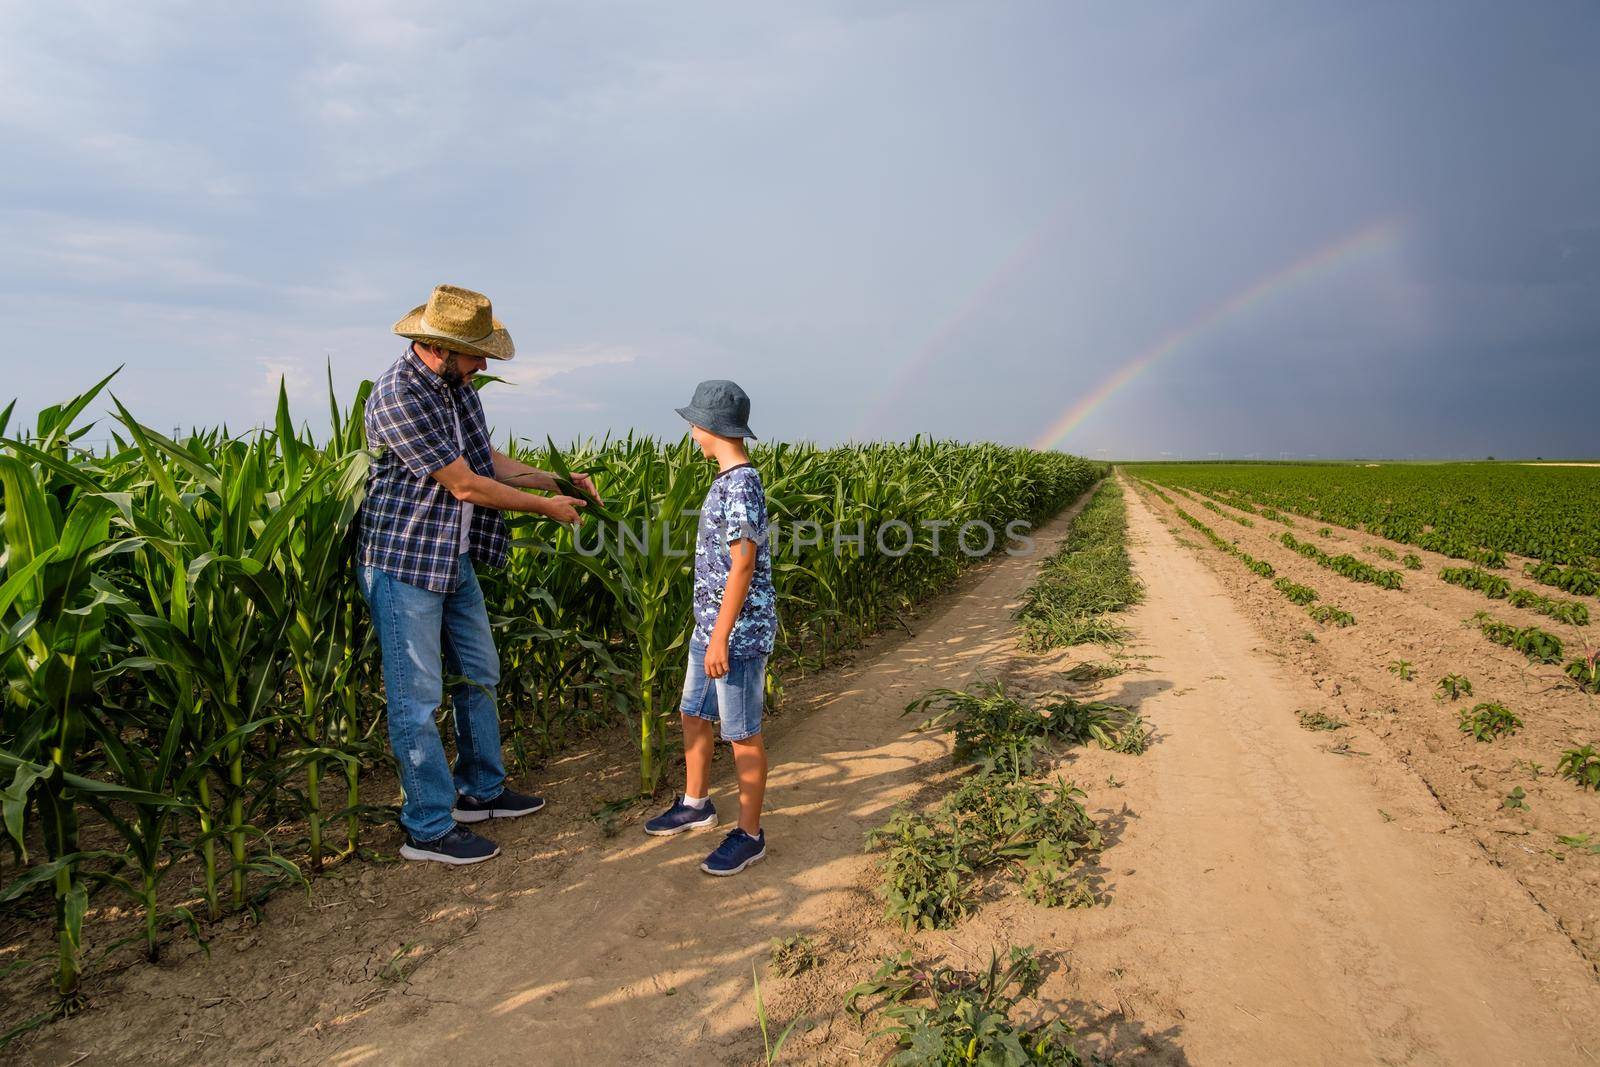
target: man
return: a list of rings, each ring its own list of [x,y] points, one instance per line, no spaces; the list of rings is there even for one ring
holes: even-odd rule
[[[494,450],[472,379],[492,360],[512,359],[512,340],[484,295],[452,286],[438,286],[428,301],[397,322],[392,331],[413,343],[377,382],[365,408],[368,445],[378,451],[359,518],[359,577],[381,644],[389,734],[402,781],[403,858],[462,865],[497,856],[499,848],[460,824],[532,814],[545,802],[506,787],[495,695],[500,667],[474,565],[500,566],[508,553],[509,537],[501,511],[531,512],[565,523],[577,523],[583,500],[560,495],[535,496],[522,489],[557,490],[554,477]],[[449,767],[436,723],[444,671],[468,680],[452,691],[457,758]],[[587,475],[575,475],[574,483],[593,495],[594,485]]]

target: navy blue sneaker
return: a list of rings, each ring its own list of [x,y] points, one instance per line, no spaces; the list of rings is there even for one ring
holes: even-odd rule
[[[713,804],[708,798],[703,807],[692,807],[685,804],[683,796],[679,795],[672,806],[665,812],[649,820],[644,826],[645,833],[654,836],[670,836],[697,829],[715,827],[719,818]]]
[[[493,800],[484,801],[465,795],[459,795],[452,814],[457,823],[473,823],[495,818],[513,818],[537,812],[546,804],[539,796],[521,794],[507,787]]]
[[[426,842],[419,842],[408,832],[399,853],[404,859],[433,861],[454,865],[467,865],[489,860],[500,853],[497,845],[457,825],[440,838]]]
[[[701,870],[709,874],[719,876],[729,876],[737,874],[765,857],[764,828],[755,838],[736,826],[724,839],[717,849],[713,851],[701,865]]]

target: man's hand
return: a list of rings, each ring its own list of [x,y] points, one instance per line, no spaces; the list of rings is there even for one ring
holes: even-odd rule
[[[546,506],[545,512],[546,516],[564,524],[573,525],[578,524],[581,519],[577,509],[588,505],[584,499],[558,495],[542,499]]]
[[[588,473],[576,473],[572,474],[572,483],[578,488],[586,492],[598,502],[603,505],[604,501],[600,496],[591,477]]]
[[[718,679],[726,675],[729,671],[729,658],[727,637],[720,638],[713,636],[706,650],[704,658],[704,666],[707,677],[713,679]]]

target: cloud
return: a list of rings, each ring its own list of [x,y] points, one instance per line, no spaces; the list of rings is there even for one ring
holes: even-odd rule
[[[870,432],[1026,441],[1124,361],[1217,300],[1359,221],[1394,211],[1414,222],[1397,257],[1262,307],[1122,393],[1070,444],[1119,452],[1218,449],[1234,433],[1254,451],[1336,451],[1386,439],[1426,452],[1428,441],[1514,432],[1547,454],[1593,447],[1586,393],[1549,384],[1587,379],[1600,326],[1600,142],[1576,136],[1597,93],[1596,18],[1575,8],[1486,6],[1475,19],[1439,18],[1440,4],[1297,9],[1291,17],[1261,19],[1259,6],[1223,0],[1181,16],[1120,5],[829,0],[809,5],[582,3],[444,6],[420,0],[332,0],[306,5],[0,3],[0,131],[9,149],[0,176],[0,315],[51,322],[51,359],[8,366],[21,411],[61,400],[122,362],[117,392],[156,424],[259,422],[284,376],[298,411],[321,417],[328,357],[342,399],[399,354],[387,326],[443,279],[488,291],[526,349],[485,396],[502,431],[535,436],[682,429],[672,410],[699,378],[732,376],[752,392],[763,437],[839,440],[875,396],[893,394]],[[973,289],[1062,202],[1074,221],[995,285]],[[921,345],[928,356],[896,387],[894,373]]]
[[[41,211],[0,210],[0,227],[8,234],[14,265],[7,269],[18,275],[35,274],[68,283],[115,286],[129,283],[195,289],[255,287],[260,283],[219,266],[217,241],[184,230],[140,223]]]
[[[594,412],[604,407],[593,398],[585,396],[581,387],[552,386],[552,382],[588,369],[628,365],[636,363],[639,353],[626,345],[587,344],[526,355],[519,353],[515,359],[504,364],[491,364],[488,372],[505,380],[490,386],[483,394],[486,409],[504,417],[558,409],[562,412]]]
[[[197,195],[213,200],[233,200],[248,193],[252,184],[247,174],[228,169],[202,142],[211,131],[203,127],[186,129],[149,89],[171,63],[184,61],[185,52],[204,44],[198,24],[175,17],[170,5],[55,3],[48,5],[6,5],[6,32],[0,35],[0,126],[64,157],[76,168],[97,173],[124,190]]]
[[[759,114],[777,99],[798,99],[825,78],[830,62],[849,42],[841,22],[825,16],[718,20],[711,33],[644,5],[622,22],[614,11],[572,5],[558,18],[527,20],[489,12],[474,20],[459,20],[432,4],[376,5],[360,0],[317,7],[317,42],[307,63],[294,74],[292,96],[314,133],[321,164],[305,179],[310,192],[369,186],[434,167],[469,168],[514,164],[559,145],[600,135],[608,141],[651,140],[673,126],[720,116]]]

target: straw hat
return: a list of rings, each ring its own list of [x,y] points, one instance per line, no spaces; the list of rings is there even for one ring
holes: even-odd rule
[[[510,336],[501,322],[493,317],[491,301],[481,293],[449,285],[440,285],[435,288],[427,303],[417,307],[394,325],[393,332],[399,336],[471,355],[478,355],[497,360],[510,360],[514,354],[514,347]]]

